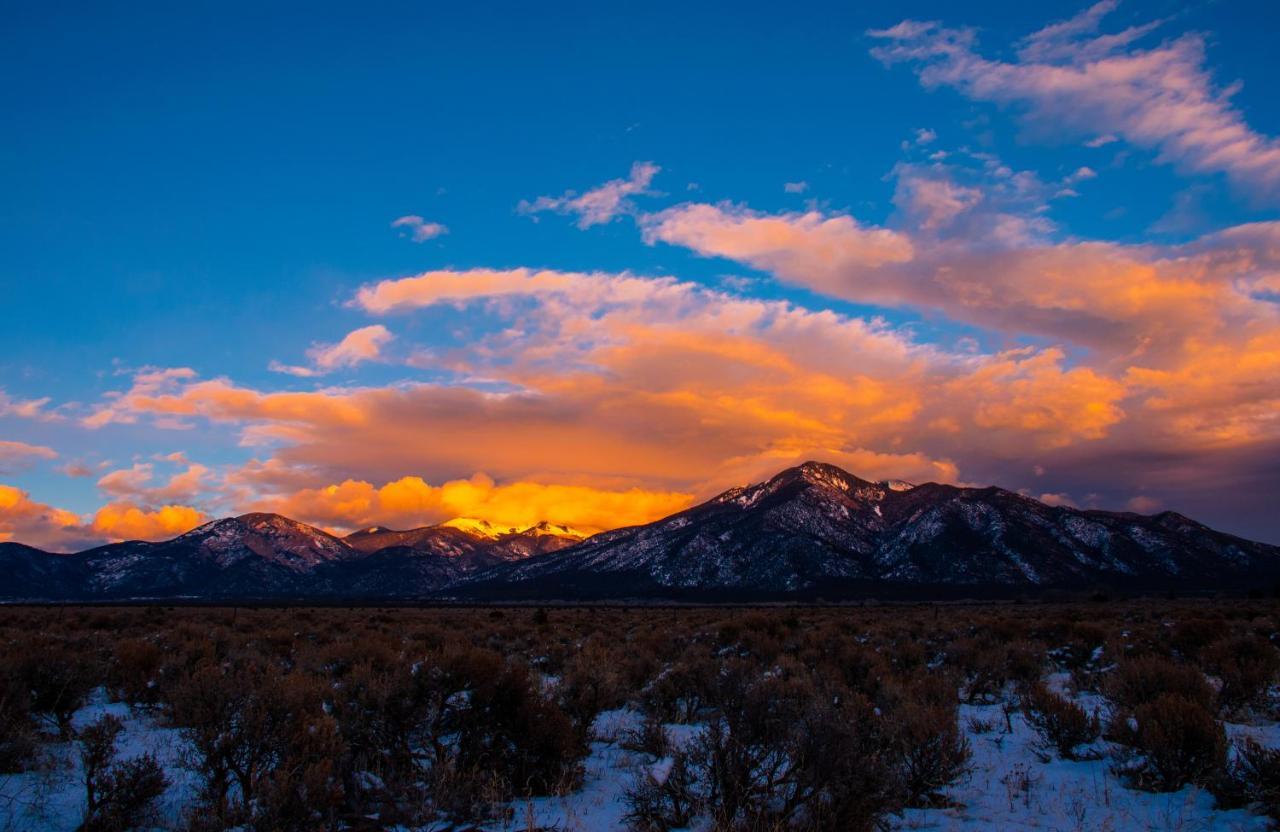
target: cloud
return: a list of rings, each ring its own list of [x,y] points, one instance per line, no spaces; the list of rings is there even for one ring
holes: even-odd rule
[[[598,187],[579,194],[569,191],[559,197],[541,196],[531,202],[526,200],[519,202],[518,211],[523,214],[531,215],[547,211],[556,213],[578,215],[577,226],[582,229],[610,222],[619,215],[631,213],[634,209],[630,197],[650,194],[649,185],[662,168],[651,162],[638,161],[633,164],[628,178],[611,180]]]
[[[809,183],[806,181],[798,181],[796,182],[788,182],[784,184],[784,192],[791,194],[802,194],[809,190]]]
[[[165,505],[154,509],[122,502],[105,505],[95,513],[88,527],[93,534],[110,541],[137,540],[165,540],[184,533],[208,521],[209,517],[195,508],[179,505]]]
[[[895,229],[864,225],[850,215],[815,212],[766,215],[739,206],[687,203],[643,218],[645,240],[684,246],[701,255],[723,257],[766,271],[783,281],[857,303],[942,312],[950,319],[1013,334],[1064,340],[1108,358],[1140,355],[1159,361],[1218,338],[1239,342],[1277,325],[1277,307],[1259,296],[1278,281],[1280,224],[1260,223],[1229,229],[1177,246],[1132,245],[1090,240],[1054,241],[1052,224],[1043,220],[1043,184],[1007,176],[1000,185],[963,183],[951,167],[899,166],[895,200],[908,227]]]
[[[414,243],[421,243],[448,234],[450,230],[441,223],[425,221],[423,217],[416,215],[407,215],[396,219],[391,223],[391,227],[405,229]]]
[[[148,396],[174,389],[184,381],[195,378],[197,374],[194,369],[186,367],[168,368],[144,367],[132,372],[132,384],[128,394],[138,396]],[[91,413],[80,420],[81,426],[92,429],[97,429],[113,423],[130,424],[136,421],[135,414],[127,407],[115,401],[121,394],[107,394],[106,400],[94,407]]]
[[[206,494],[211,486],[209,479],[211,472],[209,468],[201,464],[188,462],[183,456],[179,461],[185,465],[184,469],[173,474],[161,485],[151,485],[155,475],[155,467],[149,463],[136,463],[128,469],[119,469],[109,472],[98,479],[97,486],[103,493],[119,499],[137,500],[152,504],[194,501]]]
[[[0,473],[8,473],[18,469],[27,467],[37,460],[50,460],[58,457],[57,452],[47,446],[34,445],[18,441],[0,440]]]
[[[172,505],[151,508],[122,501],[103,506],[86,522],[78,514],[35,501],[28,492],[13,486],[0,484],[0,542],[19,542],[53,551],[76,551],[105,542],[131,539],[154,540],[169,539],[207,521],[206,514],[188,506]]]
[[[384,325],[371,325],[351,331],[337,344],[317,344],[306,352],[312,363],[308,366],[286,365],[273,360],[268,367],[273,371],[303,377],[312,377],[327,374],[339,369],[351,368],[366,362],[380,360],[383,356],[383,348],[395,338]]]
[[[57,413],[45,409],[51,399],[47,397],[25,400],[11,398],[4,390],[0,388],[0,417],[9,416],[40,421],[56,421],[61,418]]]
[[[1043,28],[1022,41],[1013,61],[986,58],[978,51],[976,31],[966,28],[947,28],[935,22],[904,21],[888,29],[868,32],[881,42],[871,53],[887,64],[910,63],[925,87],[952,87],[971,99],[1021,107],[1031,127],[1057,136],[1074,134],[1095,148],[1117,136],[1139,147],[1155,149],[1159,159],[1194,173],[1223,173],[1240,189],[1272,202],[1280,191],[1280,141],[1253,130],[1231,100],[1235,87],[1218,87],[1206,65],[1204,37],[1189,33],[1144,50],[1134,45],[1160,25],[1159,20],[1109,34],[1097,34],[1103,18],[1117,6],[1112,0],[1104,0],[1073,18]]]
[[[58,549],[70,545],[74,548],[85,540],[79,516],[72,512],[52,507],[32,500],[29,493],[13,486],[0,484],[0,542],[21,542],[36,546]]]
[[[523,528],[543,520],[566,525],[586,532],[650,522],[688,507],[693,500],[690,494],[640,489],[612,490],[573,485],[514,482],[500,485],[481,473],[466,479],[453,480],[434,487],[417,476],[406,476],[378,487],[366,481],[354,480],[265,498],[253,505],[256,510],[273,511],[319,525],[349,529],[375,525],[405,528],[432,524],[459,517],[483,518],[498,526]]]

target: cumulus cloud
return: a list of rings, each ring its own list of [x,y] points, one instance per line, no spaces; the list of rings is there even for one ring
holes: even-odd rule
[[[408,476],[377,486],[363,480],[354,480],[267,497],[254,504],[256,510],[273,511],[319,525],[348,529],[376,525],[406,528],[432,524],[459,517],[483,518],[497,526],[523,528],[545,520],[589,533],[605,529],[650,522],[690,506],[691,494],[635,488],[612,490],[584,486],[517,481],[500,485],[481,473],[466,479],[451,480],[435,487],[417,476]]]
[[[791,194],[802,194],[809,190],[809,182],[801,180],[803,181],[790,182],[784,183],[784,192]]]
[[[662,168],[651,162],[637,161],[632,166],[629,176],[625,179],[616,179],[580,194],[570,190],[559,197],[541,196],[532,201],[524,200],[519,203],[518,209],[521,213],[532,215],[547,211],[578,216],[577,226],[583,229],[610,222],[617,216],[633,212],[634,208],[631,197],[650,194],[649,185]]]
[[[173,473],[162,484],[153,484],[156,473],[154,465],[150,463],[136,463],[129,468],[110,471],[97,480],[97,486],[103,493],[118,499],[139,500],[145,503],[156,504],[194,501],[205,495],[210,487],[210,468],[198,463],[192,463],[182,457],[177,460],[185,464],[183,470]]]
[[[153,508],[121,501],[105,505],[86,520],[74,512],[35,501],[28,492],[13,486],[0,484],[0,542],[18,542],[54,551],[74,551],[106,542],[131,539],[154,540],[168,539],[191,529],[207,520],[207,515],[189,506],[169,505]]]
[[[1136,45],[1160,25],[1159,20],[1108,34],[1098,34],[1103,18],[1118,5],[1112,0],[1104,0],[1071,19],[1045,27],[1021,41],[1014,61],[989,58],[979,51],[975,29],[949,28],[935,22],[907,21],[868,34],[882,42],[871,53],[887,64],[911,64],[925,87],[952,87],[971,99],[1021,108],[1032,127],[1056,134],[1074,134],[1093,147],[1118,137],[1140,147],[1156,150],[1159,159],[1195,173],[1223,173],[1239,188],[1273,202],[1280,191],[1280,142],[1251,128],[1231,100],[1235,87],[1217,85],[1206,65],[1204,37],[1188,33],[1146,49]]]
[[[449,229],[441,223],[426,221],[423,217],[416,215],[407,215],[398,218],[391,223],[391,228],[403,229],[403,233],[408,235],[413,242],[420,243],[442,236],[449,233]]]
[[[357,295],[359,306],[382,313],[440,305],[519,321],[482,339],[438,351],[439,369],[502,383],[482,390],[462,382],[281,393],[250,389],[223,379],[196,381],[165,395],[117,397],[138,416],[196,418],[240,426],[242,441],[273,449],[271,470],[259,469],[241,478],[252,490],[266,480],[292,475],[287,485],[271,485],[281,495],[346,482],[385,483],[416,475],[428,482],[465,478],[484,470],[502,482],[566,483],[610,490],[640,487],[703,497],[814,456],[845,465],[865,476],[950,481],[960,478],[955,453],[1011,456],[1016,447],[1062,448],[1103,437],[1125,417],[1123,385],[1103,373],[1069,365],[1062,351],[1033,349],[993,354],[948,352],[921,344],[880,322],[718,292],[676,278],[513,269],[434,272],[367,285]]]
[[[13,486],[0,484],[0,542],[21,542],[36,546],[58,549],[76,546],[86,540],[79,516],[72,512],[60,509],[32,500],[29,493]]]
[[[349,369],[363,363],[378,360],[383,357],[383,348],[393,340],[394,336],[384,325],[370,325],[350,332],[336,344],[317,344],[306,352],[312,364],[303,366],[287,365],[273,360],[269,366],[271,370],[301,377],[311,377],[327,374],[339,369]]]
[[[206,514],[192,507],[179,505],[166,505],[155,508],[142,507],[123,502],[105,505],[95,513],[87,529],[93,534],[109,541],[138,540],[165,540],[184,533],[210,520]]]

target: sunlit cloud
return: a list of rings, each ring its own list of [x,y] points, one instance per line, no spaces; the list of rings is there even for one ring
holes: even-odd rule
[[[327,374],[336,370],[353,368],[363,363],[378,360],[383,357],[383,348],[393,340],[395,336],[383,325],[370,325],[350,332],[336,344],[318,344],[309,349],[307,354],[311,361],[311,365],[301,366],[285,365],[275,360],[268,365],[271,370],[301,377],[310,377]]]
[[[1237,187],[1273,203],[1280,190],[1280,142],[1251,128],[1231,101],[1235,86],[1219,87],[1206,66],[1205,39],[1191,32],[1146,49],[1135,45],[1162,24],[1155,21],[1111,33],[1098,34],[1104,17],[1118,6],[1116,0],[1103,0],[1071,19],[1045,27],[1020,42],[1015,60],[989,59],[979,49],[976,29],[950,28],[936,22],[904,21],[889,28],[868,33],[881,42],[871,53],[887,64],[910,63],[925,87],[952,87],[971,99],[1020,107],[1033,128],[1058,135],[1074,134],[1091,146],[1100,146],[1118,137],[1136,146],[1157,150],[1159,159],[1195,173],[1225,173]]]
[[[466,479],[452,480],[436,487],[413,475],[377,486],[357,479],[265,498],[254,504],[255,509],[277,512],[312,523],[345,530],[374,525],[407,528],[433,524],[460,517],[482,518],[502,528],[524,528],[545,520],[589,533],[608,528],[647,523],[688,507],[693,502],[690,494],[640,489],[612,490],[573,485],[514,482],[500,485],[481,473]]]
[[[402,229],[404,233],[408,235],[413,242],[420,243],[442,236],[449,233],[449,229],[441,223],[426,221],[423,217],[416,215],[407,215],[398,218],[391,223],[392,228]]]
[[[122,502],[109,504],[97,510],[88,526],[89,532],[108,541],[137,540],[162,540],[171,538],[190,530],[208,521],[209,517],[195,508],[179,505],[166,505],[153,509]]]
[[[5,440],[0,440],[0,473],[8,473],[18,469],[28,467],[38,460],[51,460],[58,457],[57,452],[47,446],[35,445],[19,441]]]
[[[625,179],[615,179],[580,194],[570,190],[559,197],[541,196],[532,201],[522,200],[517,207],[520,213],[534,215],[543,212],[576,215],[578,227],[583,229],[610,222],[620,215],[631,213],[634,209],[631,197],[650,194],[649,185],[662,168],[650,162],[637,161],[632,166],[629,176]]]
[[[5,390],[0,389],[0,417],[13,417],[41,421],[58,421],[61,417],[56,413],[46,407],[51,400],[48,396],[36,399],[15,399],[8,395]]]
[[[74,513],[32,500],[29,493],[14,486],[0,484],[0,542],[16,541],[32,545],[57,549],[79,547],[86,539],[79,516]]]

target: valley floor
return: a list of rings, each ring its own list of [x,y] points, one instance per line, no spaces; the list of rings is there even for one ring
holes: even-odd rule
[[[1037,749],[1036,735],[1019,712],[1006,724],[1001,703],[961,706],[961,720],[973,751],[973,768],[965,780],[947,791],[955,805],[946,809],[909,810],[889,820],[895,830],[1042,830],[1050,832],[1236,832],[1273,829],[1267,819],[1243,809],[1217,810],[1212,796],[1194,786],[1163,794],[1130,789],[1110,771],[1108,759],[1085,761],[1046,760]],[[603,712],[596,720],[582,787],[566,795],[511,802],[508,817],[483,827],[488,832],[515,832],[532,828],[568,832],[626,829],[626,793],[642,769],[659,774],[670,761],[621,748],[621,739],[640,724],[643,716],[632,709]],[[63,832],[77,829],[84,816],[83,771],[70,743],[51,743],[38,771],[0,776],[0,832]],[[75,717],[74,724],[81,728],[106,713],[118,715],[126,725],[120,748],[123,758],[150,752],[158,758],[171,782],[160,803],[158,830],[181,829],[187,813],[193,809],[200,778],[183,764],[188,750],[176,729],[160,727],[152,716],[108,699],[101,689]],[[1232,737],[1248,735],[1272,747],[1280,747],[1280,722],[1226,723]],[[699,729],[695,726],[671,724],[665,726],[677,744],[689,741]],[[1076,699],[1086,707],[1104,707],[1096,698],[1085,695]],[[426,832],[426,828],[398,827],[395,832]]]
[[[630,816],[638,783],[665,783],[677,757],[703,743],[718,712],[710,697],[733,672],[770,695],[797,696],[807,719],[836,697],[864,697],[887,742],[900,742],[900,721],[920,716],[910,703],[931,702],[969,754],[961,775],[942,781],[936,797],[898,799],[882,817],[884,828],[896,830],[1044,830],[1048,832],[1228,832],[1271,829],[1280,776],[1280,638],[1280,607],[1268,601],[835,609],[273,609],[247,610],[160,608],[0,610],[0,707],[0,752],[4,752],[14,691],[48,682],[48,669],[61,666],[65,685],[79,672],[92,681],[61,730],[36,689],[24,714],[37,745],[16,773],[0,774],[0,832],[60,832],[80,829],[86,814],[83,732],[107,715],[121,720],[116,762],[152,755],[168,780],[142,829],[207,832],[206,769],[190,737],[201,724],[189,700],[206,692],[249,708],[258,689],[315,710],[308,719],[287,710],[253,712],[299,721],[312,735],[328,724],[335,733],[326,753],[345,784],[321,828],[405,832],[656,829],[711,830],[705,810],[686,825],[638,826]],[[556,737],[524,738],[518,732],[580,713],[577,747],[564,750],[569,769],[583,772],[573,787],[547,796],[501,800],[475,815],[450,816],[434,805],[414,823],[406,821],[404,781],[387,777],[384,747],[361,757],[362,730],[415,690],[444,691],[439,702],[463,721],[492,681],[516,667],[498,686],[528,700],[502,742],[554,745]],[[1159,750],[1116,729],[1144,718],[1144,700],[1178,692],[1220,738],[1212,775],[1192,775],[1171,791],[1139,790],[1118,771],[1118,762]],[[1069,760],[1046,742],[1027,691],[1036,687],[1096,718],[1090,737]],[[1255,800],[1223,801],[1219,784],[1240,771],[1235,762],[1251,741],[1276,755]],[[459,754],[457,732],[487,729],[460,721],[427,739]],[[666,750],[642,751],[645,720],[664,729]],[[303,778],[285,785],[299,794],[314,794],[315,784]],[[308,764],[318,759],[305,743],[292,753]],[[447,688],[448,674],[471,674],[471,681]],[[262,676],[238,676],[241,662]],[[438,786],[425,799],[444,803]],[[399,817],[382,812],[397,800]]]

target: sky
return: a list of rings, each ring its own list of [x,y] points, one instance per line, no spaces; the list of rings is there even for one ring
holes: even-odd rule
[[[562,4],[25,4],[0,20],[0,112],[0,538],[66,551],[117,539],[166,539],[216,516],[268,509],[339,532],[374,524],[408,528],[466,515],[514,526],[547,520],[591,531],[650,521],[807,459],[831,462],[861,477],[1001,486],[1056,505],[1147,513],[1174,510],[1231,533],[1280,544],[1280,125],[1274,9],[1266,2],[1102,2],[1095,4],[566,3]]]

